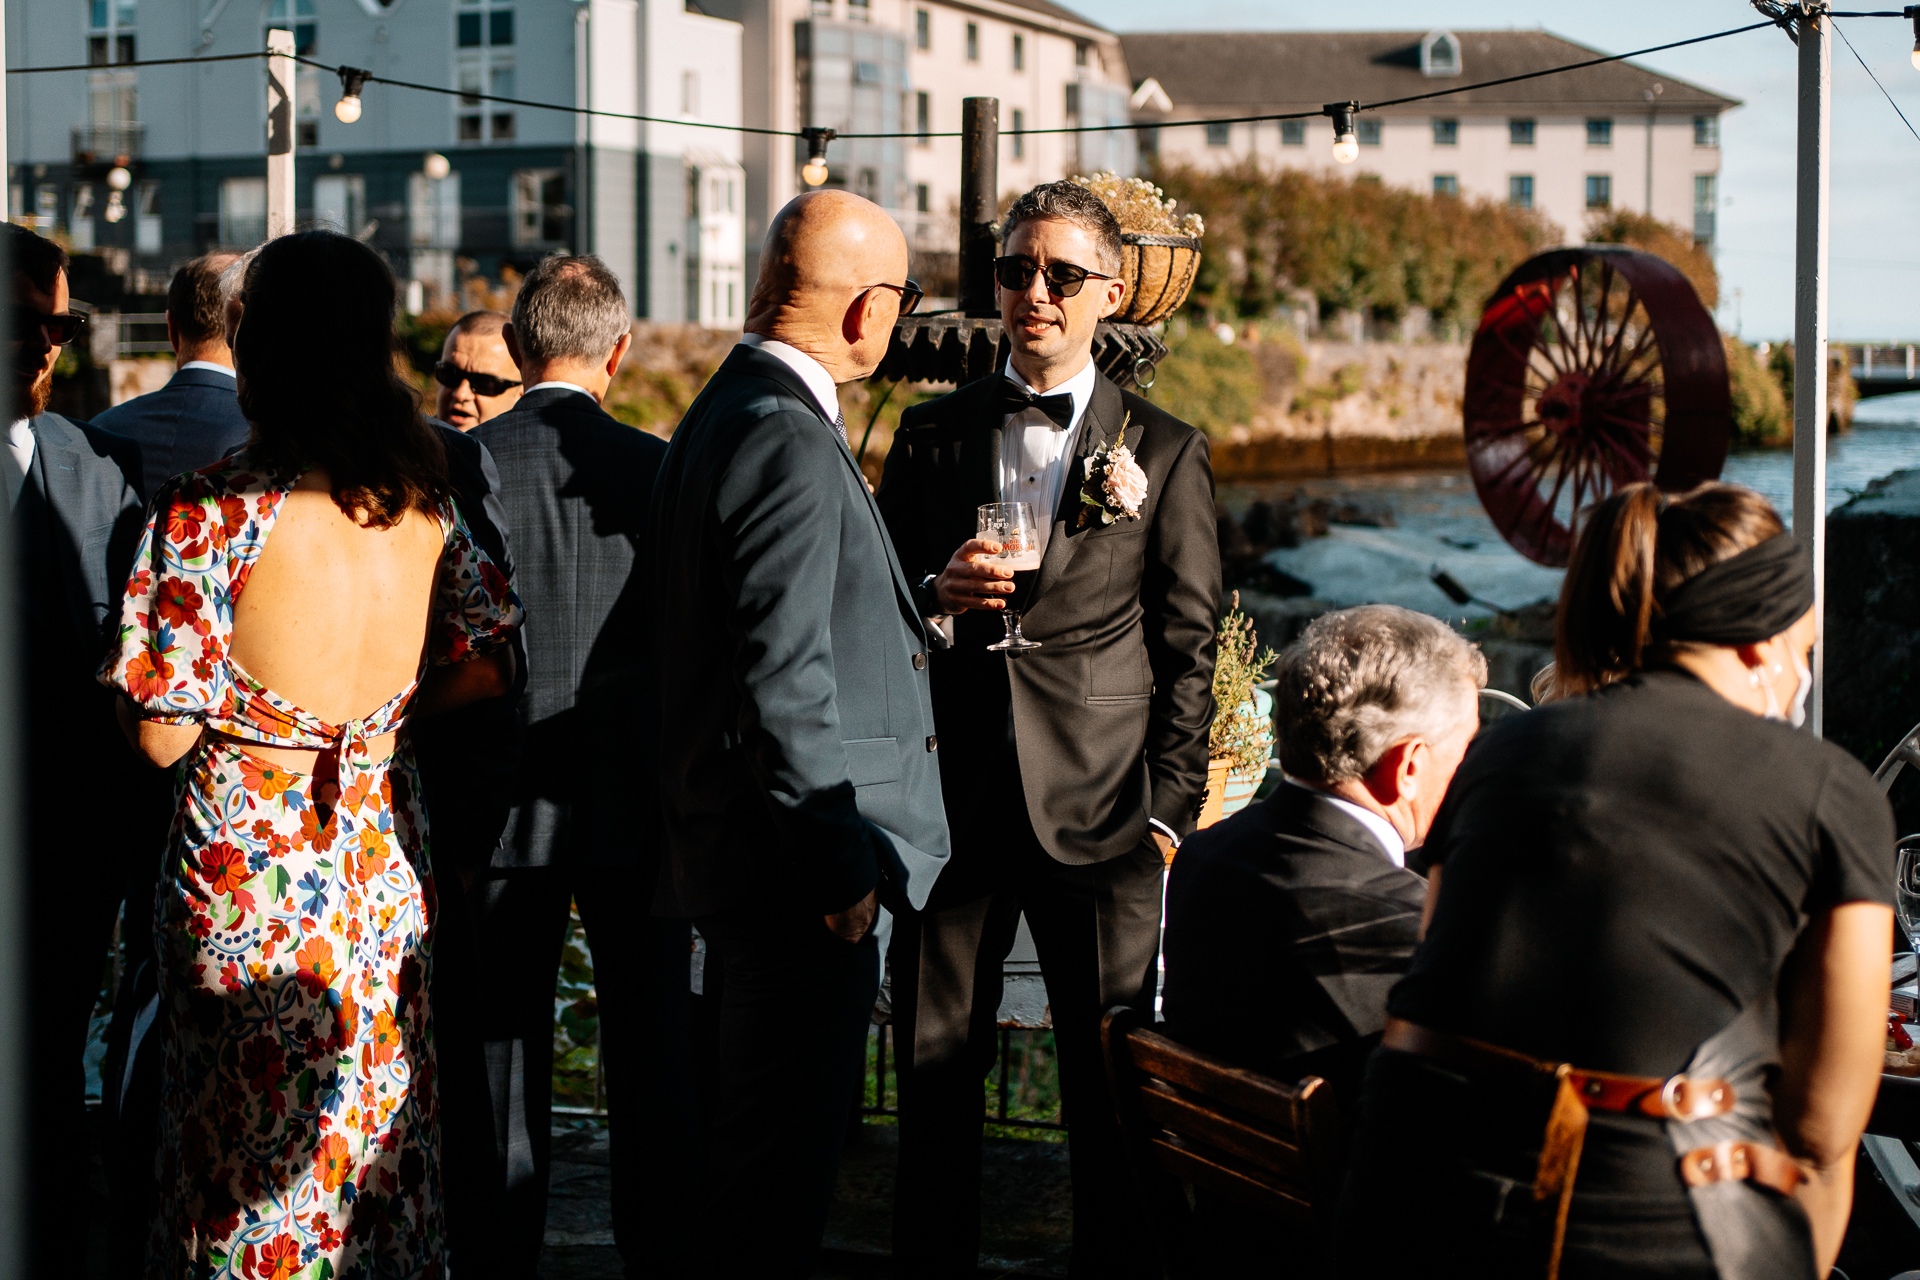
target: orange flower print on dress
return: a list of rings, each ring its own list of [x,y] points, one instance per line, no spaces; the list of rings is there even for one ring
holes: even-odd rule
[[[166,519],[166,535],[169,542],[176,544],[191,543],[202,536],[201,526],[205,516],[204,508],[183,489],[169,506]]]
[[[242,755],[240,763],[245,789],[264,801],[274,800],[296,782],[298,777],[277,764],[249,755]]]
[[[336,1192],[351,1174],[353,1166],[348,1143],[344,1138],[336,1134],[329,1134],[321,1139],[313,1158],[315,1177],[329,1193]]]
[[[362,883],[383,874],[390,851],[383,833],[369,827],[360,831],[360,845],[356,860],[355,878]]]
[[[316,937],[295,952],[295,960],[298,967],[296,975],[297,980],[310,996],[317,998],[323,997],[336,975],[332,943],[324,937]]]
[[[258,1258],[256,1274],[263,1280],[289,1280],[299,1269],[299,1245],[292,1235],[280,1235],[263,1245]]]
[[[245,856],[236,846],[226,842],[216,842],[201,854],[201,875],[208,881],[211,892],[217,896],[227,894],[239,887],[249,878]]]
[[[129,694],[137,702],[144,703],[157,701],[165,697],[175,670],[159,653],[149,649],[142,649],[135,652],[128,660],[125,678]]]
[[[366,1047],[375,1065],[383,1065],[392,1061],[399,1044],[399,1030],[391,1008],[382,1008],[374,1017],[369,1043]]]
[[[155,596],[155,607],[162,620],[174,627],[182,629],[197,629],[200,622],[199,615],[206,602],[199,590],[188,580],[180,577],[169,577],[162,582]]]
[[[334,830],[331,823],[323,824],[318,810],[312,806],[301,812],[299,821],[302,841],[310,843],[315,853],[324,853],[330,850],[333,844]]]

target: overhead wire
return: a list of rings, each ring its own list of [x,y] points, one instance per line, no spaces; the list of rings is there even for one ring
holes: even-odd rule
[[[1887,100],[1901,120],[1915,137],[1920,142],[1920,130],[1916,130],[1915,127],[1865,62],[1837,22],[1832,22],[1833,29],[1841,38],[1862,68]],[[1829,14],[1830,18],[1840,16]],[[1879,15],[1858,15],[1862,16],[1881,16]]]

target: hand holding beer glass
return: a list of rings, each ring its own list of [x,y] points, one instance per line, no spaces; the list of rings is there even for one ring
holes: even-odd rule
[[[977,539],[1000,545],[999,554],[979,556],[979,562],[1014,571],[1037,571],[1041,562],[1037,518],[1032,504],[1025,502],[982,504],[977,513]],[[1043,646],[1021,635],[1021,610],[1013,608],[1010,600],[1004,612],[1005,639],[988,646],[990,651],[1004,651],[1014,656]]]

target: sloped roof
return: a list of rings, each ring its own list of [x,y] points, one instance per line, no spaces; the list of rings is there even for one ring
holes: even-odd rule
[[[1048,0],[1001,0],[1004,3],[1062,21],[1074,23],[1099,31],[1107,30],[1102,25],[1072,10]]]
[[[1429,77],[1420,71],[1420,44],[1427,32],[1126,32],[1119,37],[1135,84],[1153,77],[1171,98],[1176,113],[1185,109],[1226,108],[1250,114],[1262,109],[1306,109],[1341,100],[1382,101],[1588,60],[1606,53],[1543,31],[1455,31],[1461,50],[1461,74]],[[1657,102],[1663,110],[1681,108],[1721,110],[1740,105],[1739,101],[1626,61],[1489,88],[1475,89],[1399,109],[1406,111],[1444,111],[1449,105],[1461,109],[1646,109],[1646,91],[1659,86]]]

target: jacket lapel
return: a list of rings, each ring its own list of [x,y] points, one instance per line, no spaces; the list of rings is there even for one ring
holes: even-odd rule
[[[22,496],[22,507],[40,503],[39,517],[58,535],[70,513],[82,510],[80,456],[67,444],[65,422],[56,423],[44,414],[30,423],[36,441]],[[69,609],[75,620],[77,635],[87,636],[96,623],[87,587],[89,579],[78,559],[78,549],[70,529],[64,535],[50,538],[52,552],[61,558],[60,575],[64,583]]]
[[[1103,375],[1098,374],[1067,471],[1058,507],[1032,596],[1036,602],[1064,575],[1086,530],[1077,528],[1081,503],[1080,498],[1085,482],[1085,461],[1100,447],[1117,438],[1122,428],[1124,408],[1118,388]]]

